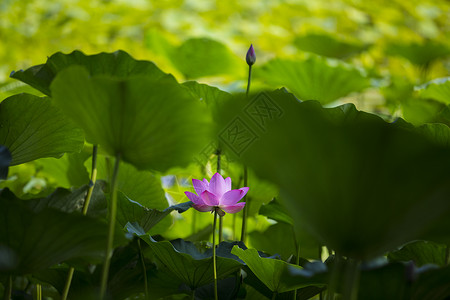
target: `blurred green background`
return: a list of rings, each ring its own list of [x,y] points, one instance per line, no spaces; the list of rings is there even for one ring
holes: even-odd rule
[[[418,123],[425,121],[435,106],[421,103],[421,111],[429,112],[427,116],[417,115],[416,109],[411,109],[411,103],[416,101],[412,88],[433,79],[448,76],[450,67],[449,56],[450,6],[448,1],[356,1],[347,0],[333,1],[269,0],[227,1],[188,0],[183,1],[117,0],[1,0],[0,8],[0,99],[22,90],[22,84],[9,78],[10,72],[45,62],[46,58],[57,51],[68,53],[78,48],[87,54],[125,50],[136,58],[154,61],[163,71],[174,74],[179,81],[194,79],[220,87],[228,91],[242,91],[246,82],[245,54],[250,44],[255,45],[257,60],[254,70],[255,86],[275,88],[286,84],[258,77],[259,68],[272,58],[303,59],[312,53],[341,60],[363,70],[371,79],[371,86],[340,100],[339,103],[353,102],[361,109],[404,117]]]

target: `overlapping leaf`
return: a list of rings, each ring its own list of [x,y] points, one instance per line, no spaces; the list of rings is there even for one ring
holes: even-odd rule
[[[374,115],[357,111],[352,104],[326,110],[315,101],[298,102],[288,94],[278,92],[268,93],[272,100],[283,109],[284,114],[278,119],[267,120],[266,130],[242,153],[243,159],[260,177],[269,179],[279,185],[281,198],[292,214],[298,228],[306,228],[321,242],[344,255],[362,258],[372,257],[425,234],[426,228],[439,231],[440,236],[448,235],[447,226],[437,226],[439,220],[446,220],[450,210],[450,203],[446,200],[450,194],[449,186],[450,150],[426,138],[411,125],[405,126],[404,122],[388,123]],[[230,116],[235,107],[224,108],[225,115],[229,108]],[[224,124],[230,122],[224,119]]]
[[[58,74],[52,84],[52,93],[55,101],[67,115],[73,119],[85,132],[87,141],[98,145],[110,155],[115,156],[120,155],[121,159],[132,164],[139,169],[155,169],[163,172],[171,167],[186,164],[191,161],[193,156],[200,151],[208,137],[208,116],[203,107],[199,102],[192,98],[188,91],[182,88],[172,79],[168,78],[158,81],[153,80],[145,76],[136,76],[132,78],[121,80],[103,76],[90,76],[87,70],[78,66],[72,66]]]
[[[316,100],[324,104],[334,101],[353,92],[358,92],[370,86],[369,80],[357,69],[348,65],[339,62],[326,60],[328,59],[313,56],[307,59],[300,61],[277,59],[272,60],[261,67],[258,74],[268,83],[272,85],[286,86],[298,97],[302,100]]]
[[[52,104],[49,98],[42,98],[24,93],[9,97],[0,103],[0,143],[8,148],[12,156],[11,165],[17,165],[40,158],[47,157],[59,157],[67,152],[79,152],[83,146],[84,138],[82,130],[64,116],[60,110]]]
[[[94,55],[86,55],[82,52],[77,50],[69,54],[65,54],[58,52],[49,57],[45,64],[38,65],[31,67],[25,71],[21,70],[11,73],[10,77],[20,80],[47,95],[51,94],[50,86],[57,73],[70,66],[75,65],[84,66],[91,75],[109,75],[118,78],[124,78],[135,75],[141,74],[152,79],[157,79],[167,75],[154,65],[154,63],[147,61],[141,61],[133,59],[128,53],[119,50],[113,53],[101,53]]]

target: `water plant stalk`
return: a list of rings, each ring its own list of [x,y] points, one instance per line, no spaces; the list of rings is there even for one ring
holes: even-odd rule
[[[241,240],[245,245],[246,239],[246,226],[249,207],[250,203],[249,204],[249,200],[246,195],[243,200],[247,203],[246,204],[243,210],[242,230],[241,231]],[[249,65],[248,82],[247,81],[246,98],[248,99],[250,88],[251,81],[252,67],[254,61],[250,63],[249,59],[247,59],[247,63]],[[247,166],[244,165],[244,186],[249,186],[247,185],[248,175]],[[248,58],[249,54],[249,51],[247,54],[247,58]],[[250,49],[253,49],[252,45]]]
[[[37,294],[36,296],[37,300],[42,300],[42,288],[41,284],[36,284],[36,294]]]
[[[246,239],[246,235],[247,219],[250,202],[246,195],[245,197],[244,195],[244,200],[246,203],[246,204],[243,210],[242,230],[241,231],[241,240],[245,245]],[[248,186],[248,173],[247,166],[244,166],[244,186]]]
[[[219,239],[218,243],[222,242],[223,236],[223,216],[221,216],[219,215]],[[220,149],[217,149],[216,153],[217,157],[217,173],[221,174],[221,153]]]
[[[92,159],[92,167],[91,176],[89,184],[89,188],[84,202],[82,211],[83,215],[86,215],[89,207],[90,202],[95,186],[97,174],[97,154],[98,146],[94,144],[93,148]],[[61,300],[65,300],[67,299],[74,273],[74,268],[70,266],[69,271],[66,280],[66,281],[62,294]]]
[[[360,269],[359,271],[360,262],[356,260],[352,259],[347,259],[345,267],[344,277],[343,294],[343,300],[358,300],[358,291],[360,275]]]
[[[218,296],[217,277],[217,271],[216,252],[215,240],[216,238],[216,233],[217,213],[217,207],[214,211],[213,231],[212,241],[213,257],[213,266],[214,286],[214,294],[215,300],[218,300]]]
[[[148,285],[147,280],[147,276],[145,262],[144,257],[141,246],[140,238],[138,238],[137,241],[138,242],[139,254],[140,259],[143,270],[144,279],[145,297],[146,300],[150,299],[149,296]]]
[[[110,265],[113,247],[114,235],[115,224],[117,211],[117,192],[116,194],[117,186],[117,179],[119,170],[120,158],[119,152],[116,156],[114,168],[111,183],[111,191],[110,189],[111,199],[109,213],[109,224],[107,241],[107,245],[105,253],[105,261],[103,266],[103,270],[101,282],[100,295],[100,299],[104,299],[105,297],[107,285],[109,269]]]
[[[293,239],[295,244],[296,252],[296,265],[299,265],[300,261],[300,246],[297,240],[296,233],[294,227],[292,226]],[[293,295],[293,300],[295,300],[297,297],[297,289],[295,289]]]

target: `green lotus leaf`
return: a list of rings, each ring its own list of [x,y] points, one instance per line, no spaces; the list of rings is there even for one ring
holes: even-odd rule
[[[54,209],[44,208],[36,212],[29,208],[26,201],[18,199],[7,189],[1,192],[0,199],[0,245],[7,248],[12,255],[15,263],[7,268],[0,270],[1,273],[18,274],[27,274],[47,268],[53,265],[70,259],[84,257],[97,259],[104,254],[107,236],[107,224],[101,221],[75,213],[70,214]],[[125,241],[124,235],[117,230],[115,240],[117,246]],[[4,258],[3,254],[0,259]]]
[[[388,254],[388,259],[391,261],[413,261],[416,266],[422,266],[426,264],[435,264],[441,266],[445,266],[446,264],[445,257],[446,259],[446,246],[441,244],[436,243],[427,241],[415,241],[405,245],[398,250],[393,251]]]
[[[298,102],[291,95],[278,91],[266,94],[284,113],[278,118],[266,116],[265,131],[258,131],[259,135],[241,154],[243,161],[260,177],[276,183],[280,189],[280,198],[291,213],[298,230],[306,229],[320,242],[343,255],[356,258],[371,258],[431,232],[444,236],[449,236],[448,227],[436,226],[447,219],[450,212],[450,186],[450,150],[427,137],[413,126],[404,122],[388,123],[374,115],[358,111],[352,104],[328,109],[313,101]],[[223,107],[224,115],[235,108]],[[226,125],[229,120],[222,120]]]
[[[275,59],[270,61],[261,67],[258,71],[258,76],[271,85],[285,86],[302,100],[316,100],[324,104],[332,102],[353,92],[358,92],[370,86],[370,82],[368,78],[362,74],[360,70],[344,63],[314,56],[302,61],[298,61],[281,59]]]
[[[119,78],[125,78],[140,74],[152,79],[157,79],[166,75],[152,62],[135,60],[126,52],[121,50],[111,53],[101,53],[94,55],[86,55],[82,52],[77,50],[69,54],[58,52],[49,57],[45,64],[38,65],[31,67],[25,71],[21,70],[11,73],[11,77],[19,80],[33,87],[47,95],[51,95],[50,85],[58,73],[69,66],[78,65],[85,67],[88,71],[90,75],[108,75]]]
[[[295,39],[294,43],[296,47],[303,51],[311,52],[320,55],[335,58],[344,59],[350,57],[359,53],[367,49],[368,46],[355,42],[348,42],[339,40],[332,36],[325,34],[313,34],[315,33],[302,36],[300,36]]]
[[[408,44],[395,42],[391,43],[386,46],[386,54],[393,55],[403,57],[407,59],[411,62],[417,65],[426,65],[434,61],[439,59],[444,58],[450,55],[450,48],[444,44],[436,41],[429,41],[422,43],[412,43]]]
[[[285,292],[310,285],[320,286],[324,285],[323,281],[313,277],[315,273],[295,265],[289,264],[281,260],[270,258],[264,258],[260,257],[256,249],[248,249],[244,250],[235,245],[230,253],[237,255],[237,256],[243,260],[253,273],[274,293],[281,293]],[[287,267],[294,269],[303,274],[304,282],[296,281],[292,284],[286,282],[283,278],[283,275]]]
[[[136,234],[148,244],[154,254],[163,265],[176,277],[192,289],[195,289],[206,284],[213,282],[213,263],[211,251],[203,253],[199,252],[197,248],[192,243],[181,240],[176,241],[174,245],[167,241],[157,242],[147,235],[142,235],[143,230],[136,230],[132,233]],[[217,273],[219,279],[225,278],[239,269],[243,265],[238,260],[231,258],[230,249],[234,244],[223,242],[217,247]]]
[[[201,103],[192,98],[189,92],[181,87],[176,81],[170,78],[155,81],[143,75],[121,80],[103,76],[90,76],[87,70],[79,66],[72,66],[59,73],[53,82],[51,88],[55,102],[59,105],[66,115],[73,119],[85,132],[87,141],[97,144],[108,154],[114,156],[119,155],[122,160],[132,164],[139,169],[154,169],[160,171],[164,171],[172,167],[188,164],[201,149],[208,139],[208,125],[209,117]]]
[[[176,51],[172,52],[171,60],[173,64],[185,77],[190,79],[216,75],[232,74],[239,70],[239,61],[229,49],[223,44],[217,41],[207,38],[192,38],[187,40],[176,49]]]
[[[446,78],[441,78],[433,80],[422,86],[418,89],[420,97],[425,99],[430,98],[438,101],[447,105],[450,105],[450,77],[444,77]]]
[[[0,143],[8,148],[12,156],[11,166],[46,157],[59,157],[68,152],[79,152],[82,148],[84,143],[84,139],[82,130],[64,116],[58,107],[53,105],[50,99],[45,97],[41,98],[30,94],[20,94],[9,97],[0,103]]]

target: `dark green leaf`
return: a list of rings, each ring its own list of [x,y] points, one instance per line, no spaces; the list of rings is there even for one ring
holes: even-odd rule
[[[259,211],[259,214],[263,215],[278,222],[282,222],[288,224],[293,225],[293,220],[288,211],[284,206],[275,199],[269,203],[265,205],[262,205]]]
[[[232,249],[231,253],[236,255],[243,260],[253,273],[273,292],[281,293],[305,286],[304,282],[296,282],[292,285],[286,282],[283,278],[283,271],[288,267],[296,270],[305,274],[311,274],[307,271],[299,266],[289,264],[281,260],[269,258],[261,258],[256,249],[250,249],[244,250],[236,246]],[[321,284],[318,282],[313,282],[309,281],[306,285]]]
[[[364,258],[374,257],[414,239],[422,238],[424,233],[439,230],[439,236],[449,236],[448,226],[437,227],[438,222],[449,219],[450,209],[450,188],[448,184],[450,177],[450,149],[438,145],[413,127],[402,122],[388,123],[376,116],[357,111],[351,104],[327,110],[314,101],[298,102],[287,94],[276,92],[267,94],[284,113],[280,118],[266,118],[266,132],[260,132],[260,137],[250,144],[242,154],[243,160],[259,177],[270,180],[280,186],[280,197],[292,215],[297,229],[305,228],[322,243],[345,256]],[[234,107],[223,107],[224,115],[234,111]]]
[[[60,187],[68,188],[81,186],[90,183],[89,175],[83,163],[89,158],[90,154],[83,151],[79,153],[72,153],[63,155],[60,159],[52,158],[43,158],[36,161],[36,165],[40,167],[40,174],[42,174],[51,182],[53,182]]]
[[[74,51],[69,54],[65,54],[58,52],[49,57],[46,63],[34,66],[24,71],[22,70],[11,73],[11,77],[22,81],[39,90],[45,94],[50,95],[50,86],[57,73],[72,65],[80,65],[86,68],[90,75],[110,75],[119,78],[124,78],[135,75],[140,74],[144,75],[149,78],[156,79],[160,78],[166,75],[151,62],[145,61],[138,61],[133,58],[126,52],[120,50],[113,53],[102,53],[94,55],[86,55],[80,51]]]
[[[139,169],[153,169],[164,171],[172,167],[186,164],[191,161],[193,157],[206,143],[208,136],[208,115],[201,104],[191,96],[189,92],[178,85],[174,80],[168,79],[157,81],[142,75],[123,80],[119,80],[103,76],[90,76],[87,70],[79,66],[72,66],[59,73],[52,84],[52,93],[56,103],[60,106],[65,113],[84,129],[88,141],[98,145],[110,155],[115,156],[119,153],[122,160],[132,164]]]
[[[176,250],[170,242],[164,241],[160,242],[156,242],[148,236],[140,236],[150,247],[154,253],[162,263],[165,266],[179,279],[191,288],[194,289],[214,281],[213,275],[212,262],[211,254],[204,253],[200,253],[191,243],[179,241]],[[240,262],[234,259],[224,257],[219,253],[222,251],[220,244],[217,253],[217,270],[218,278],[225,278],[236,271],[242,266]],[[187,253],[182,252],[183,250]],[[221,245],[225,243],[224,241]]]
[[[163,210],[153,209],[148,208],[142,205],[137,202],[130,199],[124,194],[119,191],[118,194],[118,208],[117,221],[122,227],[126,227],[128,223],[138,222],[139,225],[143,228],[144,232],[138,235],[141,235],[146,233],[174,210],[179,211],[177,212],[182,213],[191,207],[192,203],[190,201],[171,206]]]
[[[394,261],[413,261],[416,266],[421,266],[427,264],[435,264],[441,266],[445,266],[446,264],[445,257],[446,259],[446,247],[447,246],[427,241],[415,241],[404,245],[401,249],[394,251],[390,252],[388,255],[389,260]]]
[[[17,264],[12,269],[4,270],[9,273],[20,274],[26,274],[41,270],[69,259],[80,257],[98,257],[104,254],[107,232],[107,224],[91,218],[77,214],[70,214],[51,209],[44,209],[36,213],[27,208],[23,203],[5,190],[0,194],[0,244],[7,245],[17,258]],[[116,232],[115,242],[120,243],[125,242],[123,234]]]
[[[11,165],[17,165],[40,158],[47,157],[58,157],[67,152],[79,152],[83,146],[84,140],[82,130],[77,127],[61,113],[61,111],[52,104],[49,98],[41,98],[33,95],[25,94],[19,94],[8,98],[0,103],[0,143],[7,147],[11,153],[12,157]]]

